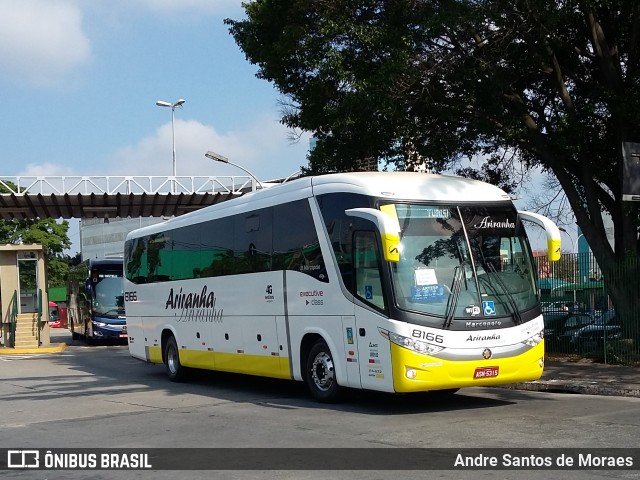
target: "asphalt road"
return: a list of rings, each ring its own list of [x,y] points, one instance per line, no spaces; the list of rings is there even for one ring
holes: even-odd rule
[[[209,372],[198,374],[189,383],[178,384],[167,381],[163,367],[146,364],[130,357],[126,346],[86,346],[77,342],[61,353],[42,356],[0,357],[0,448],[210,448],[357,448],[368,449],[390,447],[415,448],[594,448],[637,448],[640,423],[640,399],[479,388],[467,389],[444,401],[425,394],[401,396],[356,391],[340,405],[324,405],[314,402],[300,383]],[[139,471],[8,471],[0,472],[2,478],[48,479],[85,478],[99,479],[162,478],[285,478],[289,479],[344,478],[354,479],[419,478],[558,478],[569,479],[638,478],[640,465],[633,471],[472,471],[335,471]]]

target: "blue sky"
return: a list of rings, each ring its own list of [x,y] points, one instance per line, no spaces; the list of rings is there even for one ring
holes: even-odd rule
[[[248,62],[223,23],[224,18],[241,19],[245,14],[238,0],[0,0],[0,86],[2,109],[0,132],[3,147],[0,176],[63,175],[172,175],[171,109],[156,106],[156,100],[172,102],[182,98],[187,102],[175,111],[176,162],[178,175],[245,175],[241,169],[207,160],[203,153],[212,149],[249,170],[261,180],[287,176],[306,164],[309,136],[304,134],[298,143],[292,143],[291,132],[279,123],[281,97],[271,84],[255,77],[257,68]],[[77,221],[71,220],[70,237],[74,243],[71,254],[78,250]]]
[[[172,102],[182,98],[187,102],[175,112],[177,175],[245,175],[239,168],[206,160],[203,153],[212,149],[247,169],[262,180],[288,176],[305,164],[310,134],[304,134],[296,144],[291,141],[291,132],[279,123],[281,97],[272,85],[255,77],[257,68],[248,62],[223,23],[224,18],[241,19],[244,15],[240,0],[0,0],[0,86],[2,110],[0,129],[3,148],[0,177],[43,175],[172,175],[171,109],[156,106],[156,100]],[[77,221],[71,220],[70,238],[74,244],[70,254],[79,250]]]
[[[246,168],[263,180],[288,175],[307,162],[308,135],[297,144],[292,144],[286,128],[279,124],[278,93],[268,82],[255,78],[256,67],[249,64],[223,24],[223,18],[239,19],[245,16],[238,0],[0,0],[0,87],[3,111],[0,122],[3,148],[2,175],[171,175],[172,168],[171,109],[155,106],[157,99],[172,102],[184,97],[184,107],[175,111],[177,175],[244,175],[240,169],[208,161],[203,154],[208,150],[214,150]]]

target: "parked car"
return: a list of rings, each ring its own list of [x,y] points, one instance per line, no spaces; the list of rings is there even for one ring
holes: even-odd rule
[[[570,348],[576,352],[587,352],[597,350],[604,348],[606,342],[616,340],[622,338],[623,334],[621,326],[617,320],[615,314],[606,313],[597,317],[594,323],[591,324],[574,331],[569,343]]]
[[[545,324],[544,335],[548,351],[560,353],[567,353],[571,351],[571,346],[570,341],[576,331],[589,325],[593,324],[596,320],[596,316],[591,313],[548,312],[543,314],[544,324]]]
[[[566,301],[558,301],[554,302],[542,302],[542,313],[565,312],[578,312],[582,310],[580,305],[578,302]]]
[[[564,324],[568,318],[570,314],[569,312],[557,311],[549,311],[543,312],[544,328],[544,332],[545,338],[555,335],[557,331],[558,332],[562,330]]]
[[[543,302],[542,305],[542,309],[543,313],[558,312],[564,311],[568,311],[568,307],[566,303],[567,302]]]

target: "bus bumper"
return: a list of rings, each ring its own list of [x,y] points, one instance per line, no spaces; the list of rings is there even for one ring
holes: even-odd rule
[[[92,326],[92,337],[97,340],[101,339],[108,340],[123,339],[127,339],[128,337],[126,326],[122,324],[104,325],[97,324],[95,321]]]
[[[391,343],[391,350],[394,388],[396,392],[416,392],[456,388],[499,385],[539,379],[542,374],[544,365],[544,340],[522,354],[507,358],[452,361],[417,353]]]

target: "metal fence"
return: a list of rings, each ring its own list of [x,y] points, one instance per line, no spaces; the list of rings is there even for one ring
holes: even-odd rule
[[[631,258],[606,277],[595,260],[594,255],[590,253],[564,254],[560,261],[551,263],[544,256],[536,259],[544,318],[546,352],[548,356],[571,356],[589,358],[599,362],[632,365],[640,365],[640,262],[637,257]],[[628,289],[631,293],[625,296],[627,302],[631,302],[633,309],[623,309],[621,304],[616,307],[610,293],[613,286],[622,284],[633,285]]]

